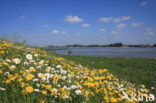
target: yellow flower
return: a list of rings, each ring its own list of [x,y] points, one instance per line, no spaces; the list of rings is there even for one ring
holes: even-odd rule
[[[46,89],[50,90],[52,87],[51,85],[46,85]]]
[[[89,95],[89,91],[85,91],[84,93],[86,97],[87,96]]]
[[[23,82],[22,81],[21,86],[22,88],[26,86],[27,84]]]
[[[45,100],[43,98],[40,103],[45,103]]]
[[[116,98],[112,97],[110,98],[110,102],[115,103],[117,103],[118,102]]]
[[[46,90],[42,90],[42,94],[46,95],[47,93],[47,91]]]
[[[4,71],[0,70],[0,74],[4,73],[2,72]]]
[[[26,78],[27,81],[32,80],[34,76],[31,74],[27,74],[25,78]]]
[[[58,94],[57,93],[57,89],[53,89],[50,91],[52,95]]]
[[[18,82],[20,82],[24,79],[20,78],[19,77]]]
[[[2,63],[0,63],[0,67],[2,67]]]
[[[36,69],[34,67],[30,67],[29,70],[31,72],[36,72]]]
[[[27,91],[26,90],[22,90],[21,93],[23,95],[27,94]]]
[[[58,75],[56,75],[53,80],[53,83],[56,83],[60,78],[60,76]]]
[[[31,93],[33,92],[33,87],[31,86],[29,86],[25,88],[26,92]]]

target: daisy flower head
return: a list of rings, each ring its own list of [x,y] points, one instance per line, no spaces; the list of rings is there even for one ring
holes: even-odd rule
[[[16,64],[20,64],[21,60],[20,62],[20,59],[16,58],[11,61]]]
[[[82,93],[82,91],[81,90],[77,90],[75,91],[76,95],[81,95]]]
[[[33,58],[31,54],[27,54],[26,57],[28,60],[32,60]]]

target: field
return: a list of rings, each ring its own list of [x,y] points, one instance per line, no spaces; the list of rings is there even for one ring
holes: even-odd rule
[[[100,57],[80,56],[72,56],[68,55],[54,54],[55,55],[60,57],[60,56],[68,60],[70,60],[83,65],[83,66],[87,66],[91,69],[97,68],[96,69],[106,68],[111,71],[110,72],[118,77],[123,80],[126,80],[133,83],[138,84],[143,84],[147,86],[148,88],[152,87],[156,87],[156,80],[155,82],[156,74],[156,59],[137,58],[122,58],[116,57],[112,58]]]
[[[151,59],[139,59],[117,58],[90,57],[78,56],[67,56],[55,54],[50,51],[42,50],[41,47],[35,48],[29,47],[22,44],[17,44],[2,40],[0,40],[0,102],[5,103],[61,103],[126,103],[145,102],[154,101],[155,85],[155,80],[154,82],[156,65],[155,64],[155,60]]]

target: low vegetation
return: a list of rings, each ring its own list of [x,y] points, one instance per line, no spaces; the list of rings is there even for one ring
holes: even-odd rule
[[[82,61],[71,56],[66,56],[54,54],[39,48],[34,48],[22,45],[23,44],[15,44],[11,42],[0,40],[0,102],[5,103],[65,103],[125,103],[146,102],[150,101],[154,101],[154,97],[153,93],[154,87],[146,87],[144,84],[140,85],[132,83],[122,79],[118,78],[119,75],[114,74],[121,71],[115,71],[115,69],[119,70],[119,67],[123,68],[122,65],[126,65],[123,59],[123,64],[118,63],[119,61],[114,62],[114,65],[109,67],[110,60],[104,60],[104,62],[102,58],[99,58],[100,62],[93,62],[91,58],[87,57],[79,57]],[[154,68],[150,69],[154,71],[155,65],[154,67],[149,64],[148,68],[152,67]],[[102,67],[99,66],[103,64],[108,64]],[[154,78],[154,72],[151,76],[151,78]],[[126,69],[128,73],[132,68],[130,69]],[[143,75],[144,76],[143,72],[139,72]],[[153,81],[151,85],[154,85]],[[97,67],[97,69],[94,68]]]

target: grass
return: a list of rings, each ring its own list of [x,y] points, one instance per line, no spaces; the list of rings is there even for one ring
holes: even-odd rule
[[[148,101],[155,101],[150,97],[154,97],[152,89],[148,91],[148,88],[144,87],[144,83],[148,87],[155,86],[154,78],[155,78],[155,59],[140,59],[118,58],[90,57],[80,56],[67,56],[63,55],[55,54],[50,51],[41,50],[40,48],[34,48],[26,46],[22,44],[16,44],[6,41],[1,40],[0,43],[0,103],[63,103],[133,103],[138,102],[143,103]],[[132,98],[135,94],[136,99]],[[138,84],[134,86],[132,83]],[[141,95],[142,100],[139,99]],[[82,66],[77,64],[82,64]],[[125,99],[125,94],[127,94]]]
[[[91,69],[97,68],[95,69],[98,69],[107,68],[110,72],[122,80],[126,80],[132,83],[139,84],[144,84],[147,88],[154,87],[156,88],[156,80],[155,82],[156,74],[156,59],[152,59],[138,58],[124,58],[116,57],[112,58],[100,57],[80,56],[73,56],[67,55],[55,54],[56,56],[60,56],[68,60],[75,61],[75,62],[84,65],[82,66],[87,66]],[[155,93],[156,95],[156,91],[154,91]]]

